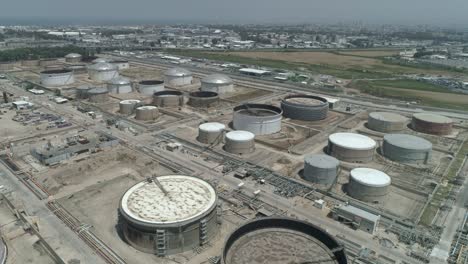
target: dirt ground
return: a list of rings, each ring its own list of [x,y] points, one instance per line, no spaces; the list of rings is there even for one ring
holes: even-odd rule
[[[342,54],[359,56],[374,57],[381,57],[397,55],[399,54],[400,50],[370,50],[366,51],[347,51],[345,52],[341,51],[338,53]]]

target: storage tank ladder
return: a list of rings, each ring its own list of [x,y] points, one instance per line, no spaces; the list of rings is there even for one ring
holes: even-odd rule
[[[208,238],[207,234],[208,230],[208,222],[206,218],[200,221],[200,245],[202,246],[208,242]]]
[[[166,237],[165,230],[158,229],[157,231],[156,229],[156,251],[158,256],[165,256],[166,254]]]

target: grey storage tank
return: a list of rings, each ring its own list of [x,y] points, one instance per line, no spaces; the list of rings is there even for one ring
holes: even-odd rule
[[[247,154],[253,152],[255,149],[255,135],[252,133],[248,131],[241,131],[237,130],[239,131],[234,131],[228,132],[225,136],[225,145],[224,147],[225,151],[235,154]]]
[[[189,251],[207,245],[217,233],[218,228],[217,213],[217,195],[215,189],[207,182],[196,177],[181,175],[168,175],[146,180],[131,187],[121,198],[119,210],[119,227],[125,239],[131,246],[140,251],[161,256],[165,256]]]
[[[223,74],[210,74],[212,75],[208,75],[201,79],[201,91],[214,92],[221,94],[228,93],[234,91],[234,89],[233,82],[231,78]]]
[[[385,201],[385,199],[389,191],[389,187],[391,184],[391,178],[385,173],[381,171],[375,169],[369,168],[356,168],[352,170],[351,169],[349,182],[347,188],[348,195],[356,199],[366,202],[373,202],[371,203],[381,202]]]
[[[167,90],[165,91],[155,92],[153,96],[153,105],[155,105],[159,107],[179,107],[184,105],[184,97],[182,92],[178,91]]]
[[[359,163],[363,163],[372,161],[375,151],[377,144],[372,138],[359,134],[355,133],[350,133],[343,132],[339,133],[335,133],[330,135],[328,139],[327,153],[332,156],[342,161]]]
[[[135,113],[136,111],[135,119],[145,121],[153,120],[157,118],[159,116],[159,112],[157,107],[153,106],[139,106],[141,107],[137,107]]]
[[[68,63],[77,63],[81,62],[82,58],[82,55],[77,53],[70,53],[65,56],[65,61]]]
[[[271,105],[263,104],[245,104],[237,106],[232,110],[234,111],[233,118],[233,125],[234,129],[238,130],[242,130],[249,131],[256,135],[266,135],[276,133],[281,131],[281,127],[282,115],[283,111],[279,108],[275,106]]]
[[[281,103],[281,107],[283,110],[283,115],[284,117],[298,120],[311,121],[323,120],[327,117],[329,106],[327,99],[322,97],[309,95],[290,95],[283,99]]]
[[[368,119],[367,125],[369,129],[380,132],[387,133],[395,132],[404,130],[407,126],[408,120],[407,118],[399,114],[388,112],[373,112],[369,114]]]
[[[191,72],[183,68],[175,67],[177,68],[172,68],[166,71],[165,73],[165,77],[164,81],[167,85],[175,87],[190,85],[192,82],[193,77]]]
[[[425,164],[429,162],[431,155],[432,147],[432,143],[425,139],[416,136],[404,134],[388,134],[384,136],[383,144],[381,151],[384,156],[390,160],[402,163]]]
[[[334,183],[338,174],[339,166],[339,160],[333,157],[327,155],[319,154],[313,154],[307,155],[304,159],[304,168],[303,175],[304,179],[314,183],[326,185],[330,185]]]
[[[108,90],[105,88],[94,88],[89,90],[88,91],[88,97],[90,102],[97,103],[102,103],[108,101]]]
[[[412,119],[412,128],[417,131],[423,133],[438,135],[449,135],[452,131],[453,121],[452,119],[438,114],[430,113],[414,113]]]
[[[106,82],[118,77],[119,75],[118,68],[112,64],[103,62],[101,62],[89,66],[88,68],[88,72],[90,79],[99,82]]]
[[[226,128],[224,124],[216,122],[208,122],[199,125],[199,133],[197,139],[200,142],[206,144],[217,144],[223,141],[223,135]]]
[[[84,85],[77,87],[75,90],[75,95],[76,99],[88,99],[89,97],[89,93],[88,95],[89,90],[94,89],[90,87],[85,85]]]
[[[219,102],[219,97],[218,93],[214,92],[204,91],[194,91],[196,92],[191,92],[189,95],[188,103],[187,104],[193,107],[197,107],[206,108],[216,106]]]
[[[127,93],[131,93],[132,91],[132,85],[131,81],[127,78],[123,77],[118,77],[111,80],[107,83],[107,87],[110,93],[121,94]]]
[[[133,114],[135,110],[141,103],[141,101],[139,100],[135,100],[132,99],[128,100],[124,100],[119,103],[119,112],[124,115],[129,115]]]
[[[152,95],[156,92],[164,91],[165,90],[164,81],[158,80],[143,80],[138,83],[138,89],[141,94],[148,95]]]

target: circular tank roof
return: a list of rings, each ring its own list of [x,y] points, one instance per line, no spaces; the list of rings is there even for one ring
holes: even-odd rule
[[[224,124],[216,122],[207,122],[209,123],[204,123],[199,125],[199,129],[204,131],[211,132],[219,132],[225,130],[226,126]]]
[[[373,112],[368,115],[372,118],[378,120],[390,122],[406,122],[407,120],[407,118],[399,114],[390,112]]]
[[[205,83],[216,84],[232,84],[233,82],[231,78],[223,74],[210,74],[212,75],[208,75],[203,78],[202,78],[201,82]]]
[[[441,115],[430,113],[417,113],[413,114],[413,117],[422,121],[433,123],[444,124],[449,124],[453,122],[452,119],[449,118]]]
[[[141,102],[140,100],[132,99],[128,99],[130,100],[126,100],[120,101],[120,104],[137,104]]]
[[[384,140],[391,144],[392,145],[402,148],[406,149],[423,150],[428,150],[432,149],[432,143],[427,140],[423,138],[411,135],[405,134],[388,134],[384,136]]]
[[[269,116],[275,116],[282,115],[283,111],[281,108],[272,105],[264,104],[251,104],[247,103],[234,107],[233,111],[246,116],[258,117]]]
[[[304,161],[308,164],[318,168],[336,168],[341,163],[337,159],[331,156],[322,154],[312,154],[305,156]]]
[[[155,106],[141,106],[136,109],[138,110],[154,110],[158,108]]]
[[[356,168],[352,170],[351,170],[350,174],[353,179],[358,182],[364,185],[372,187],[383,187],[387,186],[391,184],[391,178],[385,173],[381,171],[375,169],[369,168]]]
[[[116,77],[118,78],[114,78],[109,81],[109,84],[116,85],[130,85],[131,83],[131,82],[128,78],[122,77]]]
[[[165,190],[161,190],[157,183],[145,181],[139,183],[130,188],[123,196],[121,202],[121,208],[127,216],[139,221],[150,224],[172,224],[187,221],[193,219],[202,215],[216,205],[216,194],[214,188],[207,182],[197,178],[189,176],[177,175],[170,175],[157,177],[160,184]]]
[[[100,62],[95,64],[94,64],[90,66],[89,65],[89,69],[99,71],[106,71],[117,70],[117,66],[114,65],[106,62]]]
[[[164,83],[164,81],[160,80],[143,80],[138,83],[141,85],[159,85]]]
[[[305,106],[316,106],[321,105],[329,103],[328,102],[325,98],[317,96],[309,95],[304,95],[299,94],[295,95],[291,95],[284,98],[283,100],[291,104]]]
[[[53,70],[46,70],[41,72],[41,74],[60,74],[71,73],[72,71],[68,69],[57,69]]]
[[[238,131],[233,131],[229,132],[226,134],[226,138],[235,141],[249,141],[254,139],[255,137],[256,136],[252,133],[248,131],[236,130]]]
[[[371,138],[360,134],[354,133],[348,133],[344,132],[346,133],[336,133],[332,134],[329,136],[329,140],[334,144],[345,148],[359,150],[366,150],[371,149],[376,147],[376,142]]]
[[[108,90],[105,88],[93,88],[87,91],[89,92],[87,93],[92,94],[104,94],[108,93]]]
[[[103,58],[97,58],[92,61],[94,63],[103,63],[107,62],[107,60]]]
[[[66,55],[65,58],[81,58],[82,56],[81,54],[75,53],[70,53]]]
[[[172,68],[166,71],[165,74],[165,75],[169,76],[180,77],[188,76],[192,76],[192,73],[184,68],[176,67],[177,68]]]

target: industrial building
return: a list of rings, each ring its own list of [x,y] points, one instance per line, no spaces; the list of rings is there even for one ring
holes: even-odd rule
[[[234,91],[234,89],[233,80],[229,77],[223,74],[210,74],[212,75],[208,75],[201,79],[201,91],[214,92],[221,94],[232,92]]]
[[[148,95],[152,95],[156,92],[160,92],[165,90],[164,81],[158,80],[143,80],[138,83],[138,89],[141,94]]]
[[[313,154],[307,155],[304,159],[304,163],[303,178],[311,182],[319,184],[328,185],[333,184],[336,180],[338,174],[340,161],[333,157],[327,155],[319,154]]]
[[[68,63],[77,63],[81,62],[82,58],[82,55],[77,53],[70,53],[65,56],[65,61]]]
[[[388,112],[371,112],[368,117],[367,127],[372,130],[385,133],[389,133],[396,132],[404,130],[407,126],[408,120],[407,118],[399,114]]]
[[[417,131],[423,133],[437,135],[447,135],[452,132],[453,120],[447,117],[441,115],[430,113],[414,113],[412,119],[412,128]]]
[[[82,153],[89,152],[94,152],[104,148],[115,146],[119,143],[119,140],[109,135],[100,134],[93,136],[79,136],[70,137],[66,138],[66,143],[58,145],[54,145],[50,143],[44,146],[31,149],[31,155],[41,162],[43,164],[48,166],[60,163],[62,161],[69,159],[74,156]]]
[[[119,77],[119,75],[118,68],[112,64],[104,62],[100,62],[100,63],[93,64],[88,67],[88,72],[90,79],[91,79],[98,82],[106,82],[118,77]]]
[[[406,163],[427,164],[430,160],[432,148],[432,143],[425,139],[416,136],[404,134],[388,134],[384,136],[383,144],[381,151],[384,156],[390,160],[402,163]]]
[[[338,221],[345,223],[356,229],[358,229],[371,234],[375,233],[379,224],[381,217],[380,215],[376,215],[363,210],[351,205],[342,205],[337,207],[333,211],[333,218]]]
[[[291,95],[284,98],[281,102],[281,107],[283,111],[283,115],[284,117],[298,120],[311,121],[323,120],[327,117],[329,106],[327,99],[318,96],[306,95]]]
[[[137,250],[162,256],[188,251],[206,244],[214,237],[218,230],[217,215],[217,195],[214,188],[207,182],[195,177],[180,175],[169,175],[167,176],[153,177],[137,184],[126,191],[121,200],[119,209],[120,217],[119,226],[126,241]]]
[[[194,91],[196,92],[191,92],[188,97],[188,100],[187,104],[193,107],[197,107],[204,108],[212,107],[218,105],[219,101],[219,97],[218,93],[209,91]]]
[[[276,133],[281,131],[281,123],[283,111],[279,108],[275,106],[271,105],[263,104],[245,104],[237,106],[232,110],[234,111],[233,118],[233,125],[234,129],[238,130],[242,130],[251,132],[256,135],[266,135]]]
[[[73,84],[75,80],[74,81],[74,76],[73,71],[64,69],[61,69],[57,70],[50,70],[42,71],[40,74],[41,84],[48,87],[64,86],[65,85]]]
[[[115,78],[111,80],[107,83],[107,87],[110,93],[121,94],[127,93],[131,93],[133,89],[132,90],[132,85],[131,81],[127,78],[119,76],[120,77]]]
[[[157,107],[153,106],[139,106],[141,107],[137,107],[135,113],[135,119],[145,121],[153,120],[157,118],[159,115],[159,111]]]
[[[366,136],[360,134],[352,133],[334,133],[329,136],[328,140],[327,153],[332,156],[342,161],[360,163],[364,163],[372,161],[375,151],[377,144],[374,140]]]
[[[255,149],[255,135],[248,131],[243,131],[237,130],[239,131],[233,131],[226,133],[225,138],[225,143],[224,147],[225,151],[235,154],[247,154],[253,152]]]
[[[338,241],[324,230],[310,223],[291,218],[279,217],[264,217],[248,222],[237,228],[227,239],[221,256],[220,264],[259,264],[312,263],[316,261],[329,264],[335,263],[340,264],[347,264],[347,259],[344,248]]]
[[[108,90],[105,88],[94,88],[89,90],[88,89],[87,93],[89,101],[93,103],[102,103],[108,101]]]
[[[184,105],[184,98],[183,93],[179,91],[174,91],[169,90],[165,91],[155,92],[153,95],[153,105],[160,107],[179,107]]]
[[[199,125],[199,131],[197,139],[201,143],[213,145],[222,142],[224,134],[226,127],[224,124],[216,122],[207,122],[209,123],[204,123]]]
[[[164,82],[169,86],[176,87],[190,85],[192,82],[193,77],[191,72],[183,68],[175,67],[177,68],[172,68],[166,71],[165,74],[165,78]]]
[[[381,171],[375,169],[369,168],[356,168],[351,170],[350,175],[349,182],[347,188],[348,195],[354,198],[362,201],[375,203],[382,202],[386,199],[386,195],[388,194],[391,183],[391,178],[385,173]]]
[[[124,100],[120,102],[119,103],[119,112],[124,115],[129,115],[133,114],[135,110],[141,103],[141,101],[140,100],[136,100],[130,99],[132,100]]]

